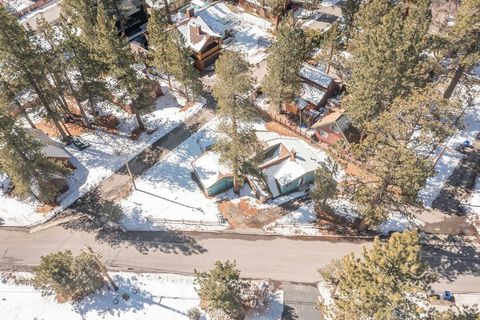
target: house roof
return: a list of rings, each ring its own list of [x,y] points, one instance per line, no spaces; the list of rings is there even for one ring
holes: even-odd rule
[[[231,175],[230,170],[224,165],[220,163],[220,159],[219,154],[211,151],[207,151],[195,160],[192,162],[192,166],[200,181],[204,188],[207,189],[223,178]]]
[[[301,98],[306,101],[312,104],[317,105],[321,102],[326,92],[307,83],[303,83],[302,86]]]
[[[330,109],[333,110],[333,111],[326,115],[326,116],[322,118],[313,125],[312,124],[311,128],[317,128],[325,126],[335,122],[345,115],[344,114],[345,110],[341,109]]]
[[[70,159],[71,157],[63,148],[59,143],[53,140],[41,130],[39,129],[28,128],[27,131],[36,139],[44,144],[42,150],[44,155],[49,158],[57,158]]]
[[[266,153],[267,158],[260,167],[263,167],[262,171],[266,176],[267,183],[271,192],[274,197],[280,195],[276,184],[283,186],[311,171],[315,171],[318,167],[319,163],[323,161],[325,157],[324,153],[315,149],[300,139],[287,137],[277,137],[264,141],[270,146],[266,151],[272,151]],[[295,158],[291,157],[292,153],[295,153]]]
[[[304,78],[306,80],[310,81],[310,82],[319,86],[326,89],[329,87],[333,80],[332,78],[323,72],[318,68],[310,65],[306,63],[304,63],[299,73],[300,77]]]
[[[178,25],[178,29],[184,37],[186,41],[186,45],[196,52],[200,52],[206,43],[209,37],[222,37],[213,31],[205,22],[201,17],[194,17],[182,22]],[[200,29],[200,35],[195,35],[191,33],[199,27]]]
[[[196,12],[195,15],[201,18],[214,32],[218,34],[223,35],[226,29],[229,28],[229,24],[233,21],[239,20],[236,16],[222,1],[213,5],[207,7]]]

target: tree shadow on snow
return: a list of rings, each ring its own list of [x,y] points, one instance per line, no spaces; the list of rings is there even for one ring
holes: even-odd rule
[[[164,308],[179,314],[186,316],[184,312],[175,309],[161,303],[161,296],[155,296],[148,292],[139,289],[139,284],[137,281],[137,277],[125,278],[120,275],[116,275],[112,278],[120,290],[114,291],[109,285],[100,292],[91,295],[77,302],[73,303],[73,307],[75,311],[85,317],[88,313],[95,313],[99,316],[113,315],[122,318],[122,314],[129,312],[139,313],[145,308],[153,305]],[[129,295],[126,300],[121,296],[125,294]]]

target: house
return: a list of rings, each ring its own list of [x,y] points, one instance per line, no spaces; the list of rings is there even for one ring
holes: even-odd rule
[[[193,52],[194,66],[201,71],[210,65],[214,63],[221,53],[221,42],[222,36],[212,30],[208,24],[199,16],[195,16],[192,9],[187,10],[187,19],[184,20],[178,23],[177,27],[184,37],[187,45]]]
[[[246,10],[248,12],[250,12],[267,19],[274,19],[277,17],[274,17],[271,11],[270,1],[268,0],[239,0],[238,2],[239,6]],[[287,11],[291,6],[293,1],[288,0],[285,1]]]
[[[76,167],[72,163],[70,154],[67,153],[61,144],[53,140],[46,134],[42,130],[38,129],[28,128],[27,131],[32,137],[43,144],[42,151],[46,158],[52,160],[61,164],[69,168],[73,169]]]
[[[211,151],[207,151],[201,155],[201,156],[191,163],[195,175],[206,194],[211,197],[228,190],[233,187],[233,175],[231,174],[229,169],[220,163],[219,155]]]
[[[262,162],[259,166],[265,178],[270,193],[273,198],[298,190],[307,189],[314,180],[315,172],[319,165],[324,159],[324,154],[320,152],[315,152],[315,150],[305,142],[295,138],[280,137],[271,139],[266,142],[268,146],[264,152],[264,157]]]
[[[335,94],[337,88],[333,78],[325,74],[319,67],[315,67],[309,64],[305,63],[300,70],[299,75],[302,81],[302,90],[300,95],[294,99],[294,101],[287,106],[287,112],[299,115],[303,123],[306,123],[309,127],[314,124],[325,111],[324,107],[328,99]]]
[[[332,145],[340,142],[343,146],[347,147],[351,144],[360,141],[360,132],[350,122],[344,110],[339,108],[332,108],[329,113],[314,124],[311,128],[315,130],[315,134],[319,141]]]

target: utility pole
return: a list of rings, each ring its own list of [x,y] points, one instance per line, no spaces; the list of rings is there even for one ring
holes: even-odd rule
[[[87,251],[86,253],[92,257],[104,276],[109,282],[111,284],[115,291],[118,291],[118,286],[114,283],[113,279],[109,276],[108,272],[105,266],[98,258],[96,254],[95,254],[90,246],[87,247]]]

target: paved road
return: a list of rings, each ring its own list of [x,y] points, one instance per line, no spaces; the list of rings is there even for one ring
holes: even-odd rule
[[[174,232],[138,232],[123,234],[76,230],[77,225],[68,230],[60,226],[32,234],[22,232],[0,231],[0,267],[5,269],[17,266],[33,266],[38,264],[41,256],[54,251],[68,249],[76,253],[86,246],[92,246],[95,251],[101,252],[109,267],[113,269],[190,274],[194,269],[203,270],[209,269],[216,260],[235,259],[244,276],[254,278],[269,278],[274,280],[313,283],[319,280],[317,268],[326,265],[334,258],[338,258],[350,252],[360,253],[362,247],[371,243],[363,241],[298,240],[289,238],[266,236],[246,236],[219,234],[189,234]],[[480,251],[477,247],[440,244],[442,245],[425,248],[424,255],[433,268],[442,275],[441,284],[436,285],[436,289],[442,290],[447,289],[456,292],[478,292],[480,287]]]

